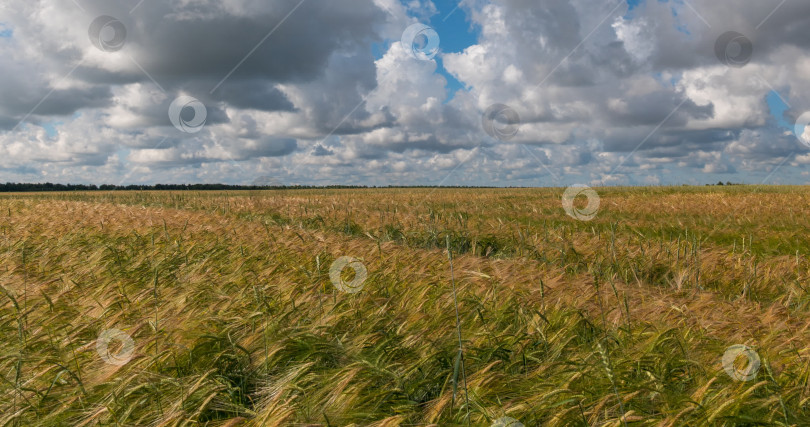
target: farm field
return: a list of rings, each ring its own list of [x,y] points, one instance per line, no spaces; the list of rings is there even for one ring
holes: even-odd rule
[[[156,192],[19,193],[0,196],[0,426],[49,425],[173,426],[304,425],[343,426],[451,425],[658,426],[697,425],[810,425],[810,198],[810,187],[713,186],[697,187],[598,188],[599,208],[591,220],[569,217],[561,202],[565,189],[391,189]]]

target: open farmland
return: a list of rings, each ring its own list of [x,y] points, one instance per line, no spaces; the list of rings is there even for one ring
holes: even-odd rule
[[[0,425],[332,425],[489,425],[514,419],[525,425],[807,425],[810,421],[810,228],[808,187],[601,188],[599,210],[590,221],[567,216],[561,202],[564,189],[392,189],[213,192],[105,192],[3,195],[0,199]],[[746,346],[742,356],[722,361],[731,346]],[[350,268],[334,271],[333,262],[351,256]]]

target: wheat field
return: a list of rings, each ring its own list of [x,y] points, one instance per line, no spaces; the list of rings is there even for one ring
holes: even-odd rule
[[[809,189],[804,187],[703,187],[599,188],[600,209],[590,221],[568,216],[561,202],[564,189],[383,189],[202,192],[93,192],[0,194],[0,425],[157,426],[301,426],[550,425],[555,426],[810,425],[810,260]]]

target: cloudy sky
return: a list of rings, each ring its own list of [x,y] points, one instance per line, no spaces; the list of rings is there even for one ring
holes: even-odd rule
[[[267,183],[294,184],[564,186],[576,183],[593,185],[700,184],[719,182],[810,184],[810,108],[810,2],[804,0],[267,0],[3,0],[0,13],[0,181],[115,184],[219,182],[233,184]]]

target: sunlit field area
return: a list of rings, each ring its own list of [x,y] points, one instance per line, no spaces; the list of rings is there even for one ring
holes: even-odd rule
[[[261,425],[386,426],[409,425],[552,425],[556,426],[803,425],[810,424],[810,218],[810,189],[803,187],[708,186],[704,187],[594,188],[597,198],[564,197],[565,189],[387,189],[200,192],[111,192],[0,195],[0,425],[215,426]]]

